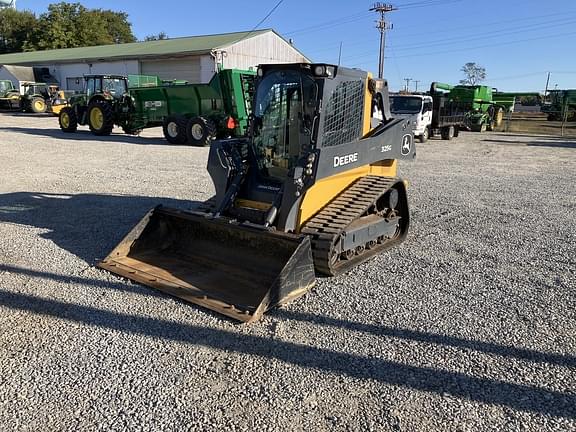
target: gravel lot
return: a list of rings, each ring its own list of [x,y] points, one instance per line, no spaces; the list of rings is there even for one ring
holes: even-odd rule
[[[116,134],[107,138],[92,137],[86,130],[67,136],[59,131],[56,117],[0,113],[0,431],[186,431],[190,430],[335,431],[576,431],[576,142],[544,137],[464,133],[452,142],[433,140],[418,147],[418,161],[401,165],[402,175],[411,181],[412,228],[406,243],[341,277],[320,279],[312,293],[250,325],[239,325],[213,313],[121,279],[94,267],[148,209],[160,203],[184,208],[210,197],[213,188],[204,168],[208,149],[167,145],[158,129],[145,131],[140,138]]]

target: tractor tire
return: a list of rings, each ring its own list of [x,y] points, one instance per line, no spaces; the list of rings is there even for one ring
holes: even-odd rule
[[[441,136],[443,140],[451,140],[454,136],[455,127],[451,125],[452,126],[448,126],[441,129]]]
[[[30,103],[30,108],[32,112],[37,113],[45,113],[47,110],[47,106],[46,102],[43,98],[37,97],[33,97]]]
[[[498,107],[496,110],[494,118],[494,123],[495,127],[499,127],[502,123],[504,118],[504,111],[502,108]]]
[[[184,116],[180,115],[170,115],[164,120],[163,127],[163,132],[166,140],[172,144],[179,144],[177,145],[185,144],[187,140],[186,132],[186,128],[187,120]]]
[[[62,131],[68,133],[73,133],[77,131],[78,123],[77,115],[74,109],[70,107],[65,107],[60,111],[59,118],[59,124]]]
[[[429,136],[429,129],[430,128],[426,127],[423,132],[422,135],[419,136],[419,141],[420,143],[424,143],[428,140]]]
[[[186,128],[187,142],[192,145],[202,147],[210,145],[216,134],[216,127],[212,121],[203,117],[193,117],[187,123]]]
[[[114,114],[111,105],[107,102],[101,100],[97,100],[89,103],[87,110],[87,121],[90,129],[93,134],[99,136],[106,136],[111,134],[114,126]]]

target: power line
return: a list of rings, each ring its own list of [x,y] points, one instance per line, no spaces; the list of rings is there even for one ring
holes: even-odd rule
[[[416,49],[434,46],[450,44],[457,42],[468,42],[476,40],[483,40],[487,38],[491,38],[527,32],[532,32],[539,29],[546,29],[550,28],[550,24],[554,24],[555,27],[570,25],[575,23],[576,19],[573,18],[569,19],[563,19],[550,21],[537,24],[519,26],[503,30],[495,30],[488,33],[478,34],[461,37],[455,37],[429,41],[425,44],[419,43],[395,45],[396,49]]]
[[[431,0],[427,1],[422,1],[403,4],[397,5],[399,9],[403,9],[401,10],[408,9],[419,8],[424,7],[439,6],[456,3],[463,1],[461,0]]]
[[[476,25],[449,27],[451,26],[444,26],[440,29],[435,29],[433,34],[448,33],[461,29],[485,28],[502,24],[506,24],[506,27],[502,29],[496,29],[481,33],[474,33],[470,35],[462,35],[461,37],[433,40],[427,42],[434,43],[441,41],[453,39],[462,41],[462,37],[469,37],[477,35],[487,38],[493,34],[521,28],[529,27],[528,32],[535,27],[532,26],[539,26],[553,21],[543,21],[517,27],[509,27],[510,21],[505,21],[494,21]],[[565,17],[563,20],[574,18],[574,11],[572,12],[566,12],[527,17],[515,19],[515,23],[537,20],[544,18],[556,17],[560,15]],[[418,38],[420,41],[409,46],[423,46],[421,41],[422,35],[421,31],[411,34],[402,34],[402,39],[411,38]],[[316,50],[306,51],[310,53],[325,52],[338,48],[338,44],[330,44]],[[365,39],[359,40],[352,39],[345,41],[348,47],[354,46],[365,45],[366,43]],[[396,30],[406,29],[408,27],[396,26],[393,28]],[[404,44],[400,47],[408,47],[408,44]],[[415,26],[410,26],[411,30]],[[401,32],[397,32],[399,36]]]
[[[237,43],[247,38],[265,21],[269,18],[272,14],[284,1],[285,0],[279,0],[277,4],[269,11],[267,15],[263,18],[245,35],[237,41],[234,43]]]
[[[308,33],[321,30],[325,30],[334,27],[361,20],[371,15],[370,13],[366,12],[356,14],[352,15],[348,15],[345,17],[338,18],[320,23],[316,25],[302,28],[282,33],[286,36],[289,36],[297,34]]]
[[[550,28],[549,22],[538,26],[533,25],[526,29],[526,26],[522,26],[508,30],[493,31],[489,34],[486,34],[481,36],[452,38],[440,40],[431,43],[403,45],[394,45],[396,52],[401,51],[408,51],[412,52],[416,50],[427,50],[431,47],[450,45],[461,43],[468,43],[477,40],[484,40],[492,38],[501,38],[501,36],[532,32],[536,29],[545,29]],[[347,57],[347,59],[356,59],[370,56],[373,51],[363,51],[351,57]],[[568,22],[558,23],[555,19],[556,27],[571,25],[576,22],[576,20],[573,19]],[[424,53],[405,56],[401,55],[398,57],[411,57],[419,55],[428,55],[428,51]],[[504,41],[493,45],[500,45],[505,44],[508,42]]]
[[[502,42],[476,46],[469,47],[458,49],[441,51],[424,53],[411,55],[406,55],[396,56],[399,58],[417,57],[435,55],[447,53],[458,52],[477,49],[486,48],[490,48],[495,46],[508,45],[519,43],[529,42],[534,41],[554,38],[566,36],[575,35],[576,32],[567,32],[569,33],[564,33],[533,38],[523,39],[514,41]]]

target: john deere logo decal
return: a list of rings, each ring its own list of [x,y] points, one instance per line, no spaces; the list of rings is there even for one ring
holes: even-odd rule
[[[405,134],[402,139],[402,144],[401,153],[404,157],[405,156],[409,154],[411,150],[412,140],[412,135],[410,134]]]

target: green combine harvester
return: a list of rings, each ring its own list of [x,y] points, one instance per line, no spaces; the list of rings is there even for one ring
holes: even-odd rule
[[[447,84],[435,82],[431,87],[431,96],[440,90],[445,91],[444,96],[448,104],[454,106],[458,106],[460,111],[464,112],[462,126],[474,132],[491,131],[502,124],[504,113],[512,112],[517,98],[522,96],[539,97],[539,93],[527,92],[499,92],[489,86],[477,85],[470,86],[466,85],[460,85],[454,86]]]
[[[138,134],[142,129],[162,126],[166,140],[174,144],[189,144],[197,146],[209,145],[216,137],[242,136],[246,134],[256,72],[231,69],[218,71],[208,84],[188,84],[177,81],[159,84],[147,82],[144,87],[130,88],[128,77],[112,75],[85,75],[85,93],[73,96],[69,101],[69,106],[61,110],[59,118],[60,127],[65,132],[71,133],[77,130],[78,125],[88,125],[94,135],[110,135],[114,126],[121,127],[127,134]]]

